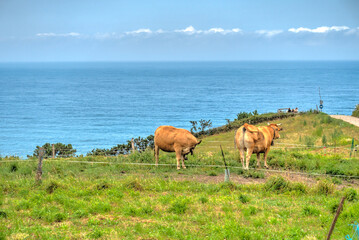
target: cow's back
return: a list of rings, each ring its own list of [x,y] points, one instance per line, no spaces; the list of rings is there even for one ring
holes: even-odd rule
[[[156,129],[155,134],[154,141],[157,146],[164,151],[172,152],[175,151],[175,145],[182,146],[180,147],[185,147],[193,145],[197,143],[197,140],[188,130],[184,129],[176,128],[172,126],[161,126]]]

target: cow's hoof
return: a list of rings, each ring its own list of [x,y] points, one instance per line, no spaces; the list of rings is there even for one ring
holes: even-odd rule
[[[180,167],[177,167],[177,170],[180,170]]]
[[[269,166],[266,165],[265,168],[268,169],[269,169]]]
[[[183,169],[186,169],[185,165],[184,167],[183,165]]]

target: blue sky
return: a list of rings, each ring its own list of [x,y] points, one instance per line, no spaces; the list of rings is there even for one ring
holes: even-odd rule
[[[103,1],[31,0],[0,0],[0,61],[116,61],[179,61],[208,60],[212,61],[249,60],[359,60],[359,0],[311,0],[291,1],[267,0],[239,1],[213,1],[207,0],[190,1],[186,0],[178,1],[165,0],[149,1]]]

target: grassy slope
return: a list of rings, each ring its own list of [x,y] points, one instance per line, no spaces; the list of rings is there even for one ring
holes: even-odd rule
[[[353,231],[348,224],[359,219],[358,185],[352,185],[355,190],[343,188],[336,189],[333,183],[340,184],[342,180],[330,179],[318,179],[316,184],[308,186],[297,183],[289,183],[279,178],[265,180],[267,184],[255,184],[245,185],[216,183],[202,183],[194,181],[179,181],[177,177],[182,175],[193,176],[222,174],[223,169],[205,167],[201,168],[192,167],[178,172],[173,166],[157,168],[150,166],[141,166],[53,162],[49,160],[44,163],[43,184],[37,185],[33,180],[37,162],[17,163],[0,163],[0,238],[21,239],[25,237],[32,239],[60,238],[79,239],[95,238],[132,239],[311,239],[323,239],[328,231],[335,207],[341,197],[351,191],[352,201],[347,201],[335,229],[333,239],[340,239]],[[354,158],[348,159],[348,152],[328,151],[326,156],[315,148],[299,149],[284,148],[271,150],[269,165],[276,169],[288,169],[309,172],[328,172],[359,176],[359,160]],[[285,130],[275,146],[286,146],[278,143],[296,143],[305,145],[304,136],[310,136],[321,146],[321,136],[312,133],[321,125],[323,129],[323,134],[329,135],[337,128],[341,128],[343,134],[337,142],[342,146],[348,146],[347,138],[359,135],[359,129],[338,120],[328,120],[326,115],[306,115],[281,120]],[[234,131],[206,137],[196,151],[196,155],[188,160],[187,164],[222,164],[218,143],[222,145],[226,150],[226,157],[230,165],[238,167],[238,155],[233,146]],[[152,151],[125,157],[114,158],[90,157],[82,160],[121,162],[143,162],[153,163]],[[175,163],[174,154],[161,154],[160,163]],[[232,173],[244,174],[239,170],[233,170]],[[332,144],[329,136],[328,142]]]

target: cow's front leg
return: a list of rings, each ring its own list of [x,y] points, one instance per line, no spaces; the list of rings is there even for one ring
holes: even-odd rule
[[[182,158],[182,155],[180,151],[176,151],[177,166],[177,170],[181,169],[180,168],[180,162]]]
[[[185,157],[183,154],[181,158],[182,162],[182,168],[185,169],[186,169],[186,167],[184,163]]]
[[[268,170],[269,166],[267,164],[267,155],[269,151],[269,148],[265,151],[264,156],[264,164],[265,168],[267,168]]]
[[[260,168],[260,153],[257,153],[257,167]]]
[[[246,159],[246,168],[248,171],[249,167],[250,158],[253,152],[253,149],[248,148],[247,150]]]

